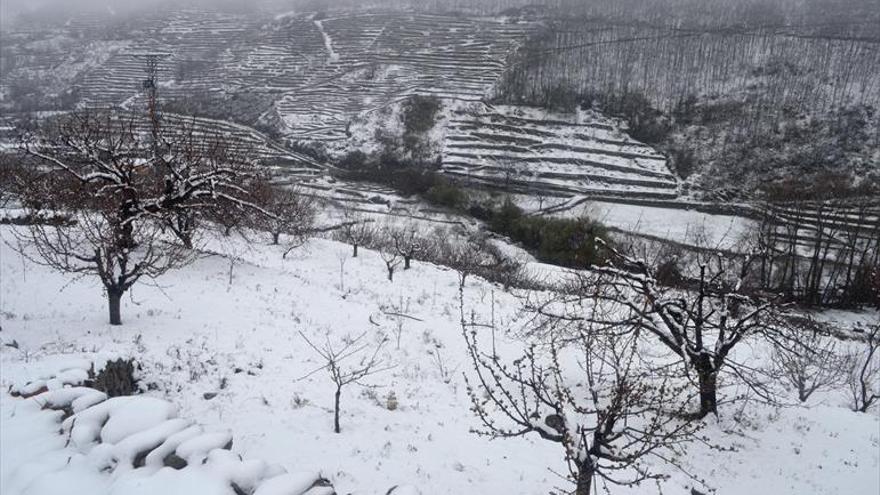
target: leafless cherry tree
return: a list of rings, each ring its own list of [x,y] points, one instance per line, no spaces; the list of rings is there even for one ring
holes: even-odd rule
[[[506,438],[534,434],[561,445],[577,495],[589,495],[597,478],[606,483],[631,486],[649,480],[661,481],[665,475],[651,472],[644,461],[652,457],[671,463],[699,426],[682,418],[682,389],[661,378],[657,378],[638,356],[638,331],[615,335],[598,333],[586,326],[566,339],[552,338],[547,342],[530,345],[521,358],[506,362],[497,353],[482,351],[478,341],[478,324],[466,321],[462,309],[462,327],[474,373],[466,378],[473,411],[484,426],[476,432],[495,438]]]
[[[806,402],[812,394],[819,390],[829,389],[843,382],[847,364],[838,350],[838,339],[827,331],[816,321],[801,317],[788,317],[778,327],[781,335],[775,339],[771,365],[776,376],[797,392],[799,402]]]
[[[865,327],[861,327],[864,338],[859,346],[859,350],[851,354],[847,382],[851,397],[853,410],[860,412],[866,412],[876,403],[880,400],[880,323]]]
[[[345,210],[344,221],[338,232],[339,239],[351,245],[353,249],[353,257],[357,258],[359,246],[366,245],[372,241],[375,234],[376,230],[371,220],[367,219],[351,210]]]
[[[328,336],[323,344],[317,346],[300,331],[301,336],[322,360],[325,364],[300,379],[304,379],[320,371],[326,370],[335,387],[334,396],[334,433],[340,433],[340,400],[343,387],[352,383],[365,386],[364,379],[382,372],[390,370],[394,366],[385,363],[379,355],[387,340],[384,335],[376,346],[366,342],[367,331],[353,338],[347,336],[342,343],[332,343]]]
[[[748,294],[744,284],[753,257],[734,261],[719,253],[704,253],[698,260],[692,289],[667,288],[658,283],[654,268],[644,261],[634,258],[606,245],[615,261],[614,265],[598,266],[579,274],[576,283],[554,302],[562,304],[551,310],[549,305],[537,305],[533,310],[553,322],[581,324],[585,322],[601,325],[604,329],[629,327],[641,329],[685,362],[686,374],[696,387],[699,397],[699,409],[694,417],[700,418],[717,411],[718,373],[726,366],[735,366],[728,357],[735,347],[770,328],[769,320],[776,308],[776,302]],[[606,311],[584,314],[583,303],[588,300],[593,303],[609,303],[620,307],[620,311]]]
[[[416,228],[414,224],[410,222],[407,226],[402,229],[393,229],[390,234],[394,249],[403,258],[404,264],[403,270],[410,270],[412,257],[418,256],[424,251],[425,247],[424,242],[419,236]]]
[[[376,247],[378,248],[380,256],[385,264],[387,272],[388,281],[393,281],[393,276],[396,269],[400,264],[403,258],[397,247],[393,229],[386,227],[378,232],[375,241]]]
[[[257,228],[267,231],[271,236],[273,245],[278,245],[282,234],[291,237],[291,248],[302,245],[312,228],[316,212],[313,199],[305,195],[295,187],[285,187],[273,184],[266,180],[261,180],[253,187],[254,200],[264,209],[274,215],[267,215],[257,214],[255,223]]]
[[[179,215],[208,208],[222,200],[259,211],[248,195],[247,182],[252,173],[250,163],[232,153],[220,142],[201,143],[192,132],[167,140],[162,153],[154,154],[149,137],[139,130],[133,118],[117,113],[96,113],[82,112],[55,119],[22,140],[23,155],[35,161],[44,173],[30,186],[24,189],[24,204],[35,210],[41,208],[61,211],[75,220],[73,224],[57,225],[33,224],[28,234],[20,239],[34,245],[41,262],[66,273],[98,276],[107,294],[111,325],[121,324],[120,303],[122,295],[140,279],[157,277],[172,268],[180,266],[189,260],[183,249],[173,244],[174,239],[162,234],[169,231],[179,238],[188,239],[189,234],[176,231]]]
[[[464,286],[469,275],[479,275],[494,281],[500,281],[509,286],[520,275],[521,265],[503,254],[498,247],[491,243],[484,234],[470,234],[465,240],[437,238],[430,249],[433,259],[438,263],[452,268],[458,272],[460,288]]]

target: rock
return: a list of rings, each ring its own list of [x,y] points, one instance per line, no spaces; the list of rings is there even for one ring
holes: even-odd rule
[[[179,470],[184,468],[188,465],[186,460],[185,460],[180,457],[175,453],[171,453],[164,458],[163,463],[164,466],[169,467],[173,469]]]

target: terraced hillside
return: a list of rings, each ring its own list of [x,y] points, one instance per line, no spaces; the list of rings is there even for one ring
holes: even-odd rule
[[[195,100],[209,104],[241,98],[256,98],[260,103],[246,108],[243,123],[271,122],[290,140],[336,140],[345,138],[346,125],[353,115],[418,93],[478,101],[488,93],[504,69],[506,61],[532,28],[528,23],[512,23],[496,18],[473,18],[405,13],[355,13],[333,14],[308,13],[273,17],[267,13],[239,14],[190,9],[157,14],[135,21],[102,20],[84,16],[60,25],[19,25],[3,33],[3,105],[15,108],[31,83],[53,95],[75,88],[74,100],[87,105],[122,105],[141,91],[145,64],[134,55],[147,52],[167,52],[160,68],[160,92],[164,101]]]
[[[809,257],[816,255],[817,251],[840,261],[845,261],[847,257],[869,252],[880,253],[877,249],[880,245],[880,198],[855,198],[834,201],[794,203],[781,203],[762,208],[766,219],[769,242],[778,245],[796,244],[799,254]]]
[[[677,197],[677,181],[668,169],[666,158],[652,148],[629,137],[619,125],[595,113],[582,113],[576,118],[558,115],[530,108],[506,106],[486,107],[481,110],[452,116],[447,130],[443,155],[443,172],[454,176],[528,193],[561,196],[581,195],[602,196],[625,196],[645,198],[671,199]]]
[[[137,19],[119,20],[79,14],[61,24],[19,24],[3,33],[2,106],[10,110],[53,110],[84,106],[113,106],[143,112],[144,53],[166,53],[159,66],[159,95],[168,124],[173,127],[184,120],[176,114],[201,115],[191,123],[201,131],[259,151],[257,158],[279,166],[285,178],[313,178],[324,165],[290,149],[320,148],[339,154],[355,146],[354,133],[372,137],[375,129],[357,129],[358,124],[416,94],[440,97],[447,111],[435,134],[445,173],[476,182],[544,195],[632,195],[644,198],[675,198],[678,187],[661,154],[630,138],[616,123],[595,114],[585,120],[511,107],[492,107],[485,105],[519,47],[538,27],[537,22],[505,18],[363,11],[281,14],[265,11],[234,13],[193,8],[154,13]]]

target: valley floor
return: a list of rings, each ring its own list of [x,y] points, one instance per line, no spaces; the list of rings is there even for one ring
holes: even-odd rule
[[[413,484],[424,494],[506,493],[537,494],[568,486],[558,474],[565,471],[561,448],[533,436],[508,440],[490,440],[469,432],[479,424],[470,411],[462,373],[469,373],[460,327],[458,276],[451,270],[421,263],[387,281],[380,256],[365,249],[353,260],[348,246],[317,238],[282,260],[282,249],[232,240],[212,243],[211,251],[189,267],[167,274],[153,286],[139,285],[123,300],[123,327],[107,326],[105,305],[98,282],[87,278],[74,281],[27,260],[11,247],[17,242],[10,227],[0,227],[0,316],[0,386],[4,388],[42,375],[61,360],[133,357],[142,364],[141,377],[150,395],[167,399],[180,406],[180,414],[210,427],[232,429],[236,454],[281,464],[293,471],[318,471],[331,480],[339,493],[382,494],[397,484]],[[693,475],[723,495],[880,493],[880,424],[876,413],[858,414],[846,409],[842,393],[823,396],[808,407],[773,408],[752,402],[729,405],[703,430],[716,444],[732,448],[725,452],[693,443],[684,464]],[[52,457],[64,444],[53,428],[39,425],[41,413],[4,393],[0,406],[0,491],[5,495],[58,493],[19,484],[24,472]],[[342,433],[332,433],[333,390],[324,372],[309,374],[322,365],[299,332],[314,342],[337,341],[366,332],[372,342],[387,336],[382,358],[394,368],[367,380],[376,387],[350,386],[342,391]],[[484,281],[470,279],[464,292],[467,313],[474,311],[485,321],[493,317],[498,329],[520,326],[519,299]],[[662,493],[690,494],[690,488],[707,489],[679,471],[657,465],[671,476]],[[655,484],[610,488],[613,494],[656,494]],[[29,413],[34,418],[30,436],[18,434]],[[95,493],[73,483],[63,493]],[[499,334],[500,345],[515,349],[517,342]],[[388,397],[393,392],[399,407],[390,411]],[[398,312],[418,319],[395,317]]]

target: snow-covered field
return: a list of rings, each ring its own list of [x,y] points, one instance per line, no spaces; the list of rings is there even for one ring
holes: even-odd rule
[[[339,493],[380,494],[403,482],[417,486],[423,494],[506,493],[537,494],[568,485],[556,474],[566,471],[560,447],[534,436],[492,441],[469,432],[478,423],[470,411],[461,373],[469,371],[459,326],[458,277],[449,269],[418,263],[388,283],[380,256],[365,249],[353,260],[348,246],[317,238],[282,260],[281,249],[235,241],[212,244],[210,253],[188,267],[165,275],[156,286],[139,285],[123,300],[123,327],[107,326],[105,305],[98,282],[88,279],[73,280],[29,262],[7,244],[15,242],[9,227],[0,227],[0,309],[2,317],[0,356],[0,384],[3,388],[43,374],[61,359],[104,359],[117,356],[135,357],[142,365],[141,378],[151,389],[144,394],[177,403],[181,417],[192,418],[209,428],[232,430],[235,453],[280,464],[292,471],[318,471],[331,480]],[[808,406],[777,409],[751,402],[722,406],[721,416],[706,427],[704,434],[732,451],[715,450],[699,442],[689,445],[686,468],[724,495],[876,493],[880,490],[880,426],[876,413],[858,414],[844,408],[842,390],[818,398]],[[114,481],[132,474],[98,472],[85,463],[56,462],[65,442],[43,412],[3,393],[0,403],[0,490],[4,495],[46,493],[85,494],[112,493]],[[333,392],[325,373],[308,374],[322,365],[299,332],[314,342],[337,341],[366,332],[371,342],[389,337],[380,357],[395,368],[368,379],[375,389],[351,385],[342,391],[342,434],[332,433]],[[490,284],[470,278],[465,290],[466,306],[487,321],[492,313],[499,328],[517,328],[519,299]],[[37,485],[16,485],[36,465],[66,481],[62,491],[39,491]],[[695,483],[678,470],[657,466],[671,476],[662,493],[687,494]],[[656,494],[655,484],[629,488],[611,487],[611,493]],[[393,392],[399,407],[390,411],[388,397]],[[404,313],[418,319],[398,318],[387,313]],[[168,476],[167,469],[142,476]],[[199,485],[184,493],[202,493]]]
[[[755,222],[747,218],[732,215],[712,214],[691,210],[600,201],[578,201],[576,197],[572,202],[578,204],[568,209],[563,204],[554,216],[575,217],[583,215],[599,221],[607,226],[619,229],[626,232],[645,235],[693,246],[720,249],[735,250],[742,246],[747,236],[755,226]]]

